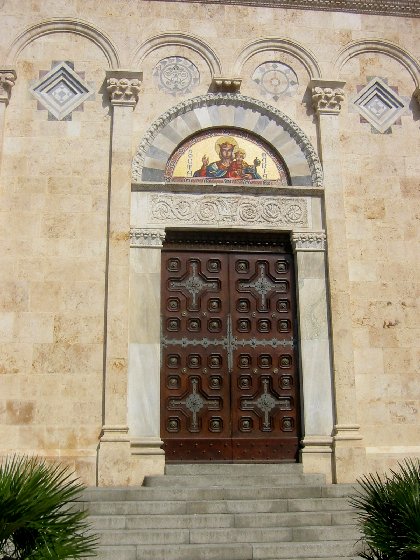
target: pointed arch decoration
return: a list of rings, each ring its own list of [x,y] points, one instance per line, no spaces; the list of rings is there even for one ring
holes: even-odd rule
[[[240,94],[219,93],[205,95],[186,100],[168,110],[152,124],[138,147],[132,163],[132,179],[134,183],[147,182],[164,182],[166,163],[175,149],[189,137],[200,131],[218,127],[231,127],[243,130],[260,137],[277,151],[283,159],[288,169],[292,186],[310,186],[323,188],[323,175],[320,161],[309,139],[299,126],[283,113],[266,103]]]
[[[88,22],[79,19],[67,18],[53,18],[41,21],[27,28],[19,35],[15,38],[8,51],[6,59],[6,63],[10,65],[14,65],[19,55],[28,44],[40,37],[56,33],[71,33],[83,36],[91,41],[98,46],[105,56],[111,69],[117,69],[120,65],[120,58],[116,47],[111,39],[102,31]]]

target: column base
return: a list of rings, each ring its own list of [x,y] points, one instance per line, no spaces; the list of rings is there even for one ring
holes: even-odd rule
[[[130,443],[132,459],[132,462],[136,469],[140,469],[143,476],[164,475],[165,471],[165,453],[161,446],[163,445],[163,441],[157,437],[147,437],[141,438],[132,439]]]
[[[103,425],[98,451],[98,467],[97,482],[98,486],[123,486],[130,484],[130,469],[128,468],[130,459],[130,444],[128,436],[128,426],[124,425]]]
[[[366,473],[367,463],[366,450],[362,443],[362,437],[360,433],[360,426],[355,424],[337,425],[334,428],[334,449],[333,458],[334,478],[336,483],[353,483],[364,474]]]
[[[163,442],[158,438],[145,438],[129,440],[127,426],[104,426],[98,450],[98,469],[97,482],[98,486],[125,486],[142,485],[145,476],[152,475],[164,475],[165,457],[164,452],[160,447]]]
[[[303,448],[300,453],[300,458],[303,465],[304,473],[320,473],[325,475],[327,484],[333,482],[332,455],[333,438],[329,436],[306,436],[302,441]]]

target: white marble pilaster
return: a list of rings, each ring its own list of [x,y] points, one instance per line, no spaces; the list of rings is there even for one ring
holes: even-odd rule
[[[303,434],[301,458],[306,472],[323,472],[331,482],[332,457],[333,407],[331,365],[328,320],[325,251],[325,232],[294,232],[291,237],[295,255],[297,281],[300,354],[303,402]]]
[[[131,233],[130,268],[130,334],[128,380],[128,420],[132,454],[164,456],[160,435],[160,300],[161,278],[161,248],[165,235],[163,229],[148,229],[132,228]]]

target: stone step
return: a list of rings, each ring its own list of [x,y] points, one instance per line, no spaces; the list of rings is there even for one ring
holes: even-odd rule
[[[137,530],[118,530],[98,531],[101,545],[122,545],[173,544],[220,544],[270,542],[287,542],[293,540],[293,528],[277,528],[238,529],[229,528],[195,529],[159,529]],[[340,536],[336,535],[338,541]]]
[[[134,529],[97,531],[101,545],[122,545],[197,544],[261,543],[294,542],[343,541],[352,539],[354,543],[360,537],[360,533],[355,526],[347,526],[325,527],[316,526],[312,527],[239,528],[178,529]]]
[[[348,498],[355,490],[353,485],[326,485],[322,475],[303,475],[301,465],[248,464],[234,465],[169,465],[165,476],[146,477],[145,486],[134,488],[90,488],[83,493],[86,502],[77,504],[78,508],[89,509],[92,526],[100,537],[98,560],[314,560],[349,560],[358,558],[356,544],[360,536]]]
[[[97,560],[228,560],[313,560],[321,558],[325,560],[352,560],[357,558],[357,551],[353,541],[330,541],[326,543],[270,543],[266,544],[260,543],[229,544],[181,545],[166,545],[112,546],[99,548]]]
[[[250,500],[216,500],[196,501],[186,502],[187,513],[245,513],[249,512],[276,513],[281,513],[289,511],[305,511],[304,507],[307,500],[289,498],[287,499],[280,499],[264,500],[260,499]],[[334,511],[338,510],[342,511],[351,510],[348,500],[344,498],[312,498],[311,500],[316,501],[316,504],[311,504],[306,511]]]
[[[288,474],[303,474],[303,465],[298,463],[284,463],[280,464],[270,463],[263,464],[247,463],[240,464],[220,463],[212,463],[204,464],[193,463],[189,464],[167,464],[165,468],[165,475],[187,476],[194,475],[215,475],[258,476]]]
[[[261,486],[256,489],[252,487],[245,487],[225,488],[221,487],[201,488],[188,488],[184,486],[180,488],[160,487],[114,488],[89,488],[83,492],[83,500],[90,503],[103,502],[126,501],[177,501],[220,500],[274,499],[323,498],[346,498],[354,492],[355,486],[346,484],[334,485],[315,484],[310,486],[305,484],[277,487]],[[161,479],[165,477],[155,477]]]
[[[332,526],[353,525],[355,516],[350,512],[333,513],[329,512],[305,513],[259,513],[255,512],[244,514],[216,514],[144,515],[91,515],[89,519],[94,529],[102,530],[131,529],[189,528],[247,528],[270,527],[317,526]]]
[[[357,558],[357,547],[354,540],[352,539],[348,541],[307,542],[279,543],[257,543],[253,545],[253,560],[292,560],[315,558],[320,558],[329,559],[333,557],[350,559]]]
[[[235,487],[277,487],[287,485],[308,485],[321,484],[325,483],[325,477],[320,474],[285,474],[258,476],[245,476],[208,474],[209,475],[194,475],[186,476],[180,475],[148,476],[144,478],[144,487],[197,488],[222,487],[224,488]]]
[[[141,546],[120,546],[98,547],[98,553],[97,560],[228,560],[252,560],[252,545],[245,544],[209,545],[201,545]]]
[[[136,501],[100,502],[93,502],[89,504],[84,504],[84,507],[89,509],[90,515],[138,515],[145,514],[150,515],[169,514],[209,514],[264,513],[307,512],[323,512],[327,511],[348,512],[353,511],[347,499],[341,498],[314,498],[310,500],[294,499],[252,500],[228,500],[180,501]]]

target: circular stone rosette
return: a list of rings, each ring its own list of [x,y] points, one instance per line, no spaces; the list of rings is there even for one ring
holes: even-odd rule
[[[199,84],[200,78],[198,68],[189,60],[182,57],[175,56],[163,59],[157,64],[153,71],[153,77],[158,88],[166,93],[176,96],[191,93],[194,88]]]
[[[278,62],[267,62],[257,67],[252,76],[253,81],[260,86],[260,92],[270,98],[276,101],[282,96],[291,96],[295,94],[298,88],[298,78],[292,68],[285,64]]]

